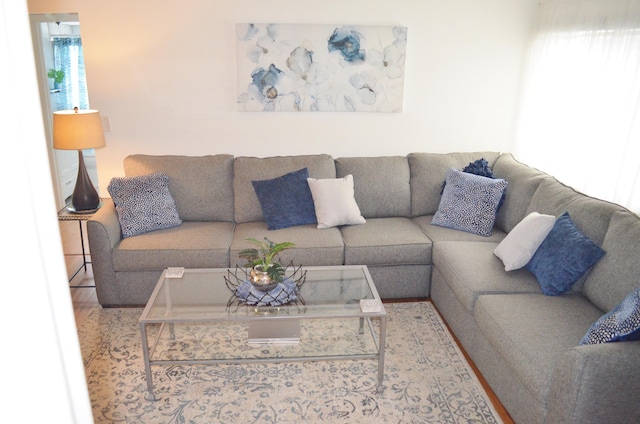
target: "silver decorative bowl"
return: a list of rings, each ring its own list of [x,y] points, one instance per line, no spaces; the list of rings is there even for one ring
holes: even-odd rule
[[[250,280],[253,286],[258,290],[262,292],[268,292],[274,289],[278,284],[278,282],[272,280],[266,271],[257,270],[253,268],[250,273]]]

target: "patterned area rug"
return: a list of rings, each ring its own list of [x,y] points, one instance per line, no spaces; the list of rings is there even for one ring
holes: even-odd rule
[[[429,302],[385,304],[388,316],[383,393],[376,392],[377,360],[354,360],[235,365],[153,366],[152,370],[157,402],[145,400],[146,384],[138,323],[141,309],[106,309],[94,311],[81,326],[79,332],[91,402],[96,423],[275,423],[322,422],[357,423],[391,422],[396,423],[500,423],[500,419],[490,403],[486,394],[434,308]],[[196,346],[206,350],[226,345],[194,334],[192,342],[174,344],[167,349],[191,350]],[[217,335],[232,341],[233,336]]]

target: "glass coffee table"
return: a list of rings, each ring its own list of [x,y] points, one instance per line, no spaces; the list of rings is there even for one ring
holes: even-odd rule
[[[278,306],[261,306],[248,304],[237,297],[232,283],[239,270],[219,269],[186,269],[180,278],[167,278],[167,269],[161,276],[139,320],[149,400],[155,400],[151,366],[181,365],[199,365],[361,359],[377,359],[377,390],[382,391],[386,329],[386,312],[366,266],[333,266],[329,267],[304,267],[297,270],[303,273],[294,301]],[[363,312],[360,299],[375,300],[373,312]]]

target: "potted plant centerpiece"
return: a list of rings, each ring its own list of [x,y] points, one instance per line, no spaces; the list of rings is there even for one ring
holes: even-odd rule
[[[250,274],[250,281],[257,289],[266,292],[271,290],[284,280],[285,268],[278,259],[279,253],[289,248],[294,247],[294,243],[288,242],[276,243],[265,237],[263,241],[251,238],[245,240],[257,247],[249,248],[243,250],[239,253],[239,257],[247,260],[246,267],[252,267]]]

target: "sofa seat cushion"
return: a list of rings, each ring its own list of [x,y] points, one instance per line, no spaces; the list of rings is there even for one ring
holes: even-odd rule
[[[190,268],[208,268],[227,267],[229,260],[229,247],[231,243],[233,231],[233,224],[228,222],[185,222],[179,227],[154,231],[121,240],[113,250],[113,263],[115,271],[161,270],[171,266],[180,266]]]
[[[541,289],[534,276],[525,269],[505,272],[503,262],[492,253],[498,244],[494,242],[447,241],[434,243],[433,254],[433,263],[457,298],[471,314],[477,298],[483,294],[523,293],[541,293]]]
[[[231,245],[230,264],[233,268],[237,265],[244,266],[245,260],[238,257],[240,251],[251,246],[247,243],[246,238],[255,238],[261,241],[265,236],[276,243],[285,242],[293,242],[295,246],[282,252],[280,256],[282,263],[286,265],[293,261],[294,265],[317,266],[344,265],[344,246],[340,232],[338,228],[331,228],[318,230],[315,224],[310,224],[269,231],[266,224],[262,221],[256,221],[236,225]]]
[[[476,234],[451,229],[430,224],[432,223],[433,215],[414,217],[414,222],[419,225],[421,229],[433,242],[446,241],[467,241],[490,242],[500,242],[505,238],[506,233],[494,226],[492,235],[488,237],[481,236]]]
[[[580,294],[573,293],[558,297],[551,297],[539,294],[482,295],[478,298],[474,312],[474,317],[482,334],[500,355],[519,380],[539,402],[546,402],[551,376],[561,356],[570,349],[576,346],[594,321],[600,317],[601,311]]]
[[[431,254],[432,242],[410,218],[380,218],[368,219],[366,224],[340,228],[345,246],[345,264],[386,265],[406,265],[431,264]]]

